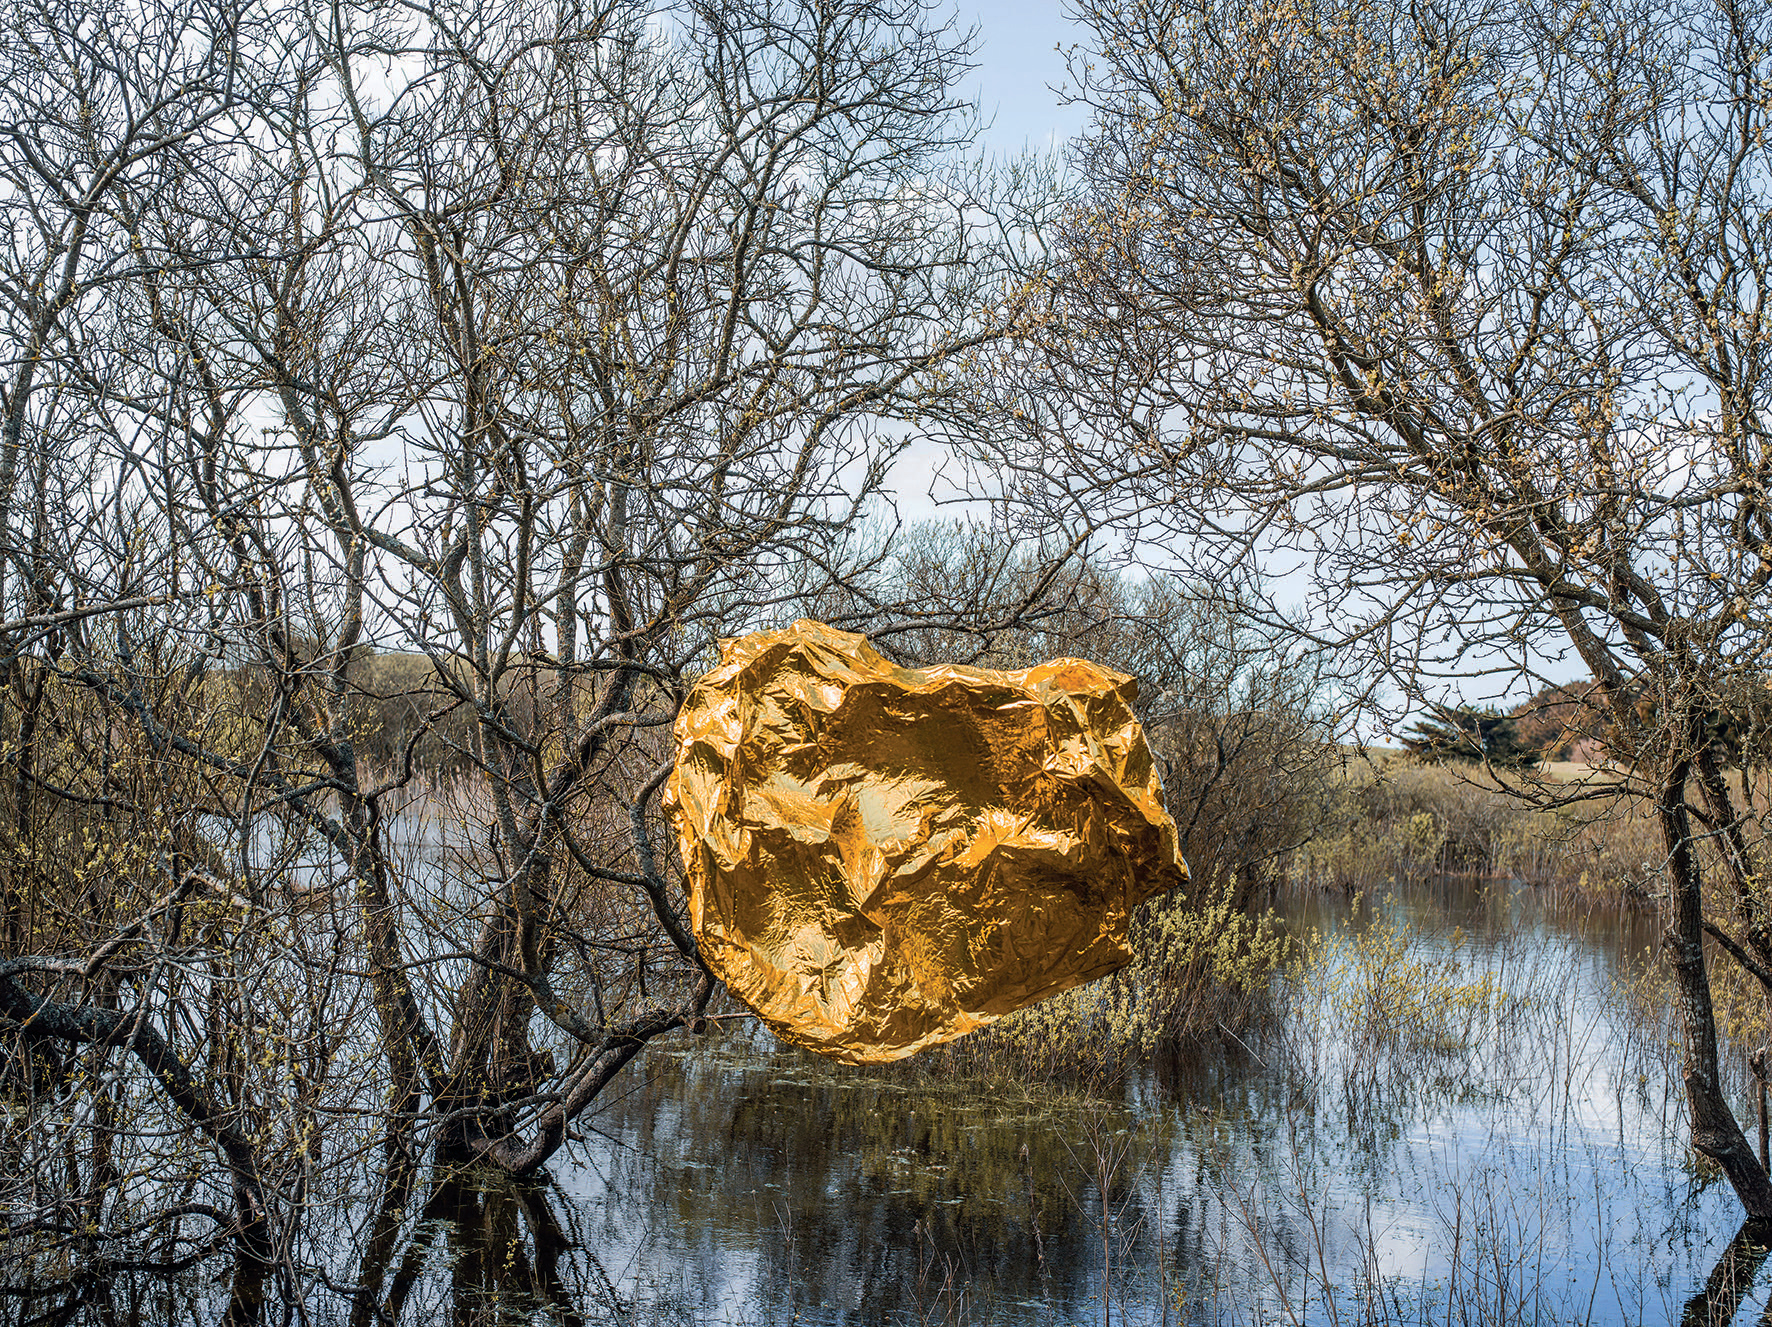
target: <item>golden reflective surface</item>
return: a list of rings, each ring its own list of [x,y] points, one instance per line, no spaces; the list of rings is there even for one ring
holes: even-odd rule
[[[1188,879],[1147,745],[1131,710],[1136,683],[1124,674],[1067,658],[1013,672],[956,666],[906,670],[883,659],[863,638],[803,619],[789,628],[722,642],[722,663],[696,683],[676,720],[677,762],[666,794],[688,870],[691,918],[703,957],[715,974],[784,1039],[850,1062],[892,1060],[958,1036],[1036,1000],[1109,973],[1129,960],[1125,934],[1135,905]]]

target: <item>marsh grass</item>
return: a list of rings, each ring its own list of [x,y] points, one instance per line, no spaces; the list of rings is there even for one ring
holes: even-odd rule
[[[1362,925],[1351,924],[1326,936],[1314,935],[1295,965],[1295,983],[1319,979],[1328,1010],[1356,1055],[1370,1063],[1463,1055],[1491,1033],[1509,998],[1490,969],[1467,962],[1465,936],[1456,928],[1445,946],[1427,946],[1409,923],[1378,915]]]
[[[1652,805],[1629,792],[1617,773],[1567,765],[1540,771],[1530,783],[1519,774],[1490,774],[1475,767],[1421,764],[1395,758],[1381,764],[1354,764],[1325,790],[1323,824],[1315,836],[1288,856],[1277,875],[1293,888],[1372,896],[1421,878],[1452,876],[1529,885],[1585,907],[1602,902],[1638,908],[1653,908],[1664,851]],[[1772,791],[1772,774],[1755,774],[1745,805],[1764,805]],[[1553,805],[1579,781],[1586,791],[1606,794],[1589,801]]]
[[[1359,1114],[1393,1094],[1498,1092],[1536,1072],[1518,1061],[1528,1052],[1556,1046],[1572,1025],[1566,946],[1512,931],[1504,889],[1493,933],[1480,938],[1455,925],[1429,935],[1384,896],[1372,901],[1357,895],[1338,918],[1289,927],[1273,912],[1253,917],[1234,905],[1229,888],[1204,902],[1169,899],[1142,911],[1132,930],[1133,962],[1114,977],[1049,998],[887,1072],[949,1085],[954,1092],[1059,1090],[1119,1100],[1128,1082],[1166,1064],[1186,1066],[1227,1053],[1269,1075],[1292,1097],[1333,1095]],[[1546,1027],[1546,1010],[1562,1010],[1562,1022]]]
[[[1640,1297],[1643,1289],[1609,1283],[1606,1258],[1572,1272],[1558,1225],[1557,1198],[1543,1185],[1489,1169],[1470,1176],[1445,1176],[1435,1196],[1424,1244],[1440,1252],[1431,1269],[1413,1275],[1386,1269],[1392,1233],[1370,1200],[1351,1207],[1334,1203],[1323,1157],[1294,1129],[1270,1183],[1226,1184],[1222,1189],[1230,1217],[1217,1256],[1244,1276],[1228,1285],[1223,1273],[1215,1279],[1216,1291],[1197,1320],[1209,1324],[1329,1324],[1333,1327],[1521,1327],[1525,1324],[1583,1324],[1616,1319],[1599,1306],[1602,1289],[1637,1298],[1650,1322],[1658,1316]],[[1609,1214],[1602,1198],[1593,1215],[1603,1222]]]
[[[1176,907],[1141,918],[1139,957],[1123,977],[1034,1006],[924,1061],[925,1089],[1024,1101],[1028,1127],[1060,1134],[1064,1188],[1077,1218],[1093,1230],[1099,1263],[1096,1322],[1499,1325],[1620,1320],[1617,1306],[1647,1291],[1619,1284],[1634,1255],[1608,1247],[1570,1276],[1570,1192],[1602,1222],[1626,1201],[1584,1130],[1596,1090],[1610,1093],[1617,1118],[1646,1118],[1663,1139],[1678,1137],[1681,1103],[1666,1088],[1669,1027],[1648,1021],[1661,996],[1633,965],[1625,982],[1595,968],[1590,938],[1527,918],[1543,892],[1497,885],[1463,908],[1364,896],[1308,925],[1282,927],[1231,908],[1226,897],[1190,913]],[[1394,1268],[1387,1159],[1411,1132],[1480,1117],[1497,1133],[1498,1161],[1471,1168],[1445,1160],[1422,1184],[1429,1210],[1412,1218],[1409,1238],[1432,1253],[1427,1270],[1403,1275]],[[1264,1084],[1245,1106],[1163,1108],[1149,1092],[1147,1067],[1180,1028],[1207,1027],[1243,1067],[1232,1076]],[[1184,1251],[1166,1227],[1168,1165],[1179,1146],[1201,1167],[1187,1198],[1220,1214],[1212,1232]],[[1543,1172],[1516,1173],[1510,1120],[1534,1142]],[[1048,1320],[1069,1321],[1050,1303]]]
[[[1532,957],[1448,941],[1441,950],[1394,922],[1338,938],[1283,1014],[1292,1049],[1284,1068],[1295,1090],[1285,1115],[1262,1130],[1212,1124],[1209,1191],[1223,1214],[1206,1265],[1190,1278],[1189,1321],[1217,1324],[1453,1324],[1464,1327],[1536,1323],[1656,1322],[1679,1318],[1683,1294],[1646,1267],[1643,1242],[1670,1239],[1634,1184],[1626,1149],[1593,1138],[1593,1089],[1613,1080],[1595,1067],[1618,1056],[1618,1024],[1568,972],[1567,956]],[[1491,1131],[1473,1163],[1441,1131],[1480,1117]],[[1644,1095],[1641,1104],[1665,1142],[1679,1103]],[[1419,1167],[1399,1189],[1394,1173],[1400,1147]],[[1706,1177],[1693,1173],[1688,1192],[1704,1191]],[[1617,1072],[1615,1091],[1626,1093],[1626,1072]]]
[[[1502,877],[1532,883],[1572,882],[1580,877],[1579,825],[1570,817],[1539,809],[1472,772],[1455,767],[1391,761],[1381,765],[1356,765],[1327,789],[1323,828],[1289,858],[1284,875],[1290,884],[1347,894],[1373,894],[1407,881],[1438,874]]]

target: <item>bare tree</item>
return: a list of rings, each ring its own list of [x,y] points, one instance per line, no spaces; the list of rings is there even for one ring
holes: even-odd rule
[[[21,53],[130,107],[159,96],[176,117],[105,194],[105,227],[63,307],[13,334],[19,453],[44,457],[32,496],[54,552],[29,560],[30,523],[7,514],[7,549],[45,582],[28,603],[77,608],[48,645],[13,649],[15,671],[39,694],[57,743],[23,781],[58,834],[19,914],[58,918],[12,930],[0,974],[11,1089],[25,1106],[8,1139],[12,1249],[177,1262],[233,1240],[259,1270],[236,1279],[236,1310],[250,1314],[266,1273],[352,1285],[366,1319],[431,1155],[527,1175],[565,1146],[590,1103],[654,1037],[705,1020],[716,992],[687,927],[679,870],[658,807],[678,700],[717,642],[869,575],[879,557],[849,535],[875,513],[890,459],[916,429],[980,427],[952,367],[1021,325],[1020,283],[950,157],[970,140],[972,113],[951,95],[967,46],[914,0],[538,6],[489,2],[439,10],[372,4],[229,16],[226,75],[173,72],[34,46]],[[31,116],[20,108],[6,158],[19,215],[53,219],[67,189],[32,157]],[[351,1270],[328,1242],[368,1169],[379,1181]],[[48,231],[16,260],[56,262],[68,246]],[[400,715],[399,745],[364,726]]]
[[[1705,938],[1772,991],[1772,920],[1764,880],[1763,806],[1746,776],[1734,784],[1714,740],[1720,715],[1748,712],[1766,684],[1772,516],[1766,502],[1768,168],[1761,70],[1772,51],[1772,12],[1729,2],[1591,7],[1548,1],[1393,6],[1367,0],[1079,0],[1096,48],[1073,69],[1096,118],[1076,157],[1087,195],[1053,239],[1063,256],[1042,357],[997,365],[987,388],[1018,420],[1017,432],[983,453],[1019,511],[1067,525],[1117,520],[1149,555],[1208,580],[1260,562],[1307,587],[1316,643],[1415,706],[1485,674],[1494,692],[1537,690],[1574,662],[1613,703],[1623,783],[1539,789],[1562,800],[1634,792],[1654,799],[1663,835],[1667,958],[1686,1035],[1683,1071],[1694,1145],[1723,1168],[1751,1217],[1772,1218],[1772,1183],[1739,1129],[1721,1080]]]

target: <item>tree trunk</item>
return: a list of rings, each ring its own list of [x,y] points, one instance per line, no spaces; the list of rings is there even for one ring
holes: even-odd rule
[[[1671,922],[1664,938],[1664,950],[1676,984],[1676,1001],[1683,1031],[1682,1076],[1689,1104],[1693,1147],[1717,1162],[1731,1183],[1751,1221],[1772,1221],[1772,1183],[1736,1120],[1720,1083],[1716,1022],[1704,952],[1702,873],[1694,851],[1684,790],[1692,768],[1688,758],[1676,757],[1660,792],[1658,813],[1667,853]]]

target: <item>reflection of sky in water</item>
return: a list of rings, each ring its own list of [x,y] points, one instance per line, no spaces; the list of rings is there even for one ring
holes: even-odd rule
[[[1399,1078],[1360,1060],[1335,1025],[1317,1046],[1316,1090],[1293,1095],[1256,1061],[1275,1047],[1167,1073],[1176,1106],[1156,1108],[1158,1075],[1136,1087],[1141,1111],[1112,1113],[1090,1136],[1090,1110],[1053,1092],[1014,1090],[957,1099],[912,1072],[835,1066],[743,1032],[648,1053],[624,1091],[603,1106],[569,1164],[555,1164],[562,1219],[642,1317],[702,1321],[898,1322],[965,1308],[974,1321],[1100,1321],[1103,1273],[1101,1205],[1087,1173],[1098,1145],[1133,1138],[1109,1235],[1118,1319],[1160,1322],[1158,1230],[1168,1279],[1186,1284],[1188,1321],[1333,1318],[1321,1301],[1324,1265],[1340,1291],[1342,1321],[1376,1277],[1396,1318],[1434,1302],[1443,1321],[1448,1283],[1473,1315],[1505,1308],[1524,1320],[1667,1321],[1698,1288],[1740,1221],[1726,1185],[1699,1186],[1684,1164],[1680,1117],[1663,1061],[1626,1029],[1611,991],[1617,958],[1646,939],[1594,924],[1585,934],[1538,922],[1510,939],[1445,895],[1409,907],[1422,936],[1443,936],[1449,911],[1472,933],[1459,947],[1465,981],[1487,967],[1534,994],[1518,1046],[1486,1036],[1475,1052]],[[1431,938],[1414,953],[1452,952]]]

